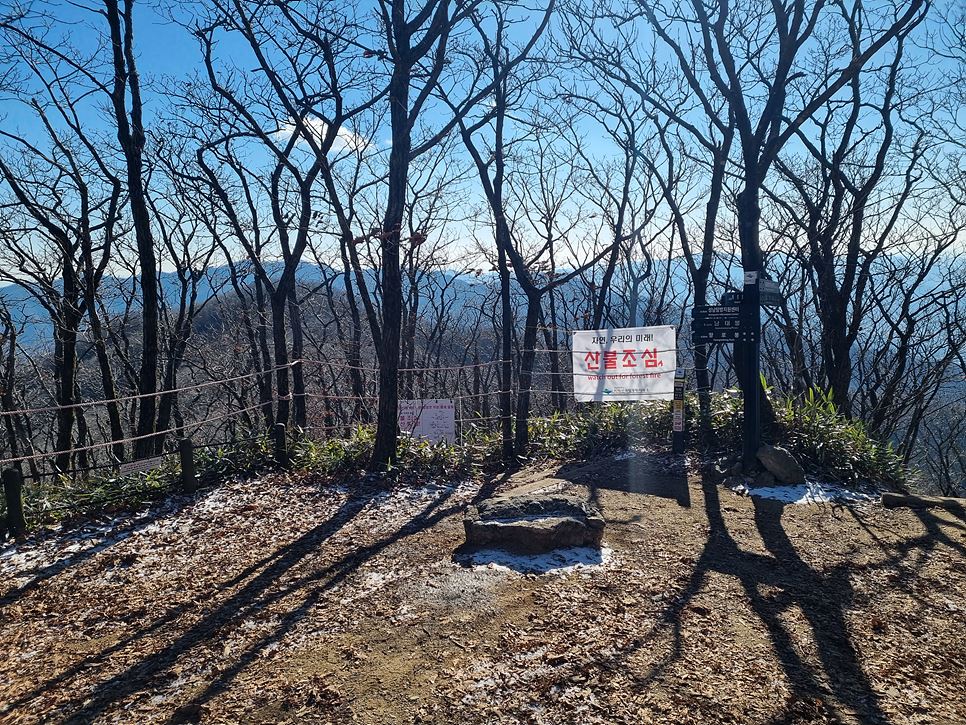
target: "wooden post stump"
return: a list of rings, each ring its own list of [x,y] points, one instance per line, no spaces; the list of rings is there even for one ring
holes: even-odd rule
[[[22,496],[23,478],[19,470],[13,468],[2,471],[2,479],[7,509],[7,518],[6,523],[7,533],[20,544],[26,539],[26,523],[24,513]]]
[[[274,453],[277,464],[282,468],[288,468],[290,464],[289,453],[287,447],[287,441],[286,428],[285,424],[277,423],[274,428]]]
[[[197,489],[197,479],[194,458],[194,447],[192,441],[188,438],[183,438],[179,440],[179,452],[181,471],[181,487],[187,493],[194,493]]]

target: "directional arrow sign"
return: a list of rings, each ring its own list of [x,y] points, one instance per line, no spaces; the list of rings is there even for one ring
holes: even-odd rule
[[[745,283],[753,285],[757,283],[759,291],[760,305],[768,307],[779,307],[783,304],[784,300],[777,282],[766,278],[756,276],[750,283],[747,278]],[[742,291],[731,291],[724,294],[721,299],[722,306],[734,306],[739,305],[743,302],[745,293]]]
[[[733,328],[729,329],[699,330],[692,330],[692,344],[747,342],[755,342],[759,339],[757,332],[753,330],[745,330],[738,328]]]
[[[750,325],[743,325],[741,318],[729,318],[696,318],[692,320],[691,329],[696,330],[727,329],[735,329],[745,326],[750,327]]]
[[[702,318],[725,317],[732,317],[737,319],[740,314],[740,308],[736,305],[695,305],[692,309],[692,317],[696,319]]]
[[[771,307],[780,307],[785,300],[778,292],[766,291],[762,289],[760,292],[760,302],[762,306]],[[721,299],[722,305],[727,306],[740,305],[744,298],[744,292],[727,292],[723,294]]]

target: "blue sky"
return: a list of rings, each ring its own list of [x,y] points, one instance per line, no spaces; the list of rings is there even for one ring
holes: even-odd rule
[[[143,1],[136,5],[135,29],[139,68],[145,85],[146,119],[149,125],[167,112],[163,97],[150,91],[165,79],[184,79],[201,68],[200,53],[197,41],[181,26],[167,18],[154,2]],[[58,27],[64,31],[71,43],[83,48],[97,34],[91,32],[89,25],[92,21],[90,13],[69,2],[57,2],[48,4],[58,21]],[[36,121],[19,105],[4,102],[0,111],[0,124],[7,128],[16,128],[28,136],[36,131]],[[249,51],[239,41],[222,38],[219,42],[219,54],[230,59],[237,58],[242,69],[252,68],[248,61]],[[582,140],[586,148],[596,155],[608,154],[613,150],[604,140],[601,131],[589,126]],[[184,14],[190,6],[186,3],[175,3],[171,7]],[[375,138],[378,144],[385,145],[387,134],[381,133]],[[101,122],[91,113],[90,122],[94,124]],[[104,132],[110,132],[109,124],[104,124]],[[941,69],[933,68],[941,74]]]
[[[166,6],[182,17],[190,12],[191,4],[163,0],[159,3],[144,1],[135,4],[135,43],[138,56],[139,70],[144,80],[147,119],[149,123],[164,108],[159,105],[164,100],[151,93],[152,87],[164,79],[184,79],[201,68],[198,42],[182,27],[167,17]],[[91,13],[66,0],[54,0],[34,7],[48,7],[51,15],[57,18],[58,26],[73,45],[83,48],[95,35],[90,28],[92,21]],[[5,102],[0,110],[0,122],[10,127],[30,130],[34,122],[29,114],[25,114],[13,104]],[[220,57],[229,58],[237,57],[243,66],[248,62],[248,51],[239,40],[225,37],[222,33],[218,50]],[[600,137],[596,134],[587,134],[587,143],[591,145]],[[932,65],[932,70],[942,74],[943,61]],[[944,3],[954,4],[963,0],[939,0],[937,6],[942,7]],[[876,3],[867,3],[874,8]]]

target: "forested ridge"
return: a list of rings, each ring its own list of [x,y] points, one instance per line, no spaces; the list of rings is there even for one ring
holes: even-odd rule
[[[279,453],[302,435],[317,440],[347,435],[356,423],[374,427],[367,467],[380,470],[396,458],[399,399],[454,398],[461,432],[498,431],[503,460],[526,459],[532,418],[573,410],[570,351],[572,330],[674,324],[680,360],[696,398],[692,424],[708,434],[712,392],[760,385],[765,408],[822,400],[908,464],[922,485],[952,495],[962,491],[966,450],[966,266],[964,260],[966,17],[957,2],[632,2],[557,0],[534,4],[477,0],[267,3],[209,1],[152,5],[106,0],[86,7],[36,1],[0,9],[0,281],[0,448],[0,460],[39,480],[59,473],[73,476],[174,450],[180,437],[214,445],[265,434]],[[762,381],[744,382],[730,345],[691,345],[689,310],[737,289],[746,270],[762,270],[777,282],[785,300],[764,316]],[[159,64],[154,32],[159,28],[191,50],[175,66]]]

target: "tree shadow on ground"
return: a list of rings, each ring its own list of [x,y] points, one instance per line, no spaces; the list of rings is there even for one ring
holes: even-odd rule
[[[484,500],[494,495],[498,489],[511,479],[517,471],[514,470],[507,470],[498,475],[490,477],[481,487],[474,497],[471,503],[475,505]]]
[[[691,496],[683,461],[671,456],[665,456],[656,461],[651,456],[633,454],[575,464],[567,464],[557,469],[556,477],[590,489],[590,502],[600,506],[599,491],[603,489],[652,496],[676,501],[678,505],[686,508],[691,506]]]
[[[288,597],[295,597],[271,631],[237,654],[229,667],[222,669],[203,691],[191,698],[193,703],[204,704],[228,687],[236,677],[267,648],[280,640],[321,602],[324,596],[365,562],[395,542],[426,529],[458,510],[461,506],[444,506],[454,491],[450,489],[444,491],[405,525],[369,545],[353,548],[332,563],[320,566],[309,572],[292,577],[293,569],[318,552],[319,547],[354,519],[373,499],[373,495],[350,497],[335,514],[291,543],[275,552],[218,589],[226,589],[258,571],[253,578],[223,602],[213,607],[200,621],[179,634],[167,645],[99,684],[86,696],[83,707],[71,715],[67,722],[76,723],[91,722],[103,714],[114,704],[133,694],[147,691],[186,654],[195,648],[216,643],[221,632],[259,611]],[[63,684],[90,664],[129,647],[140,639],[161,629],[178,617],[172,613],[111,647],[91,656],[61,675],[39,686],[7,706],[15,707],[59,684]]]
[[[879,534],[884,527],[880,524],[873,524],[865,517],[860,509],[849,509],[850,515],[875,543],[884,556],[884,560],[876,566],[880,569],[890,569],[896,585],[908,591],[913,589],[914,580],[928,561],[929,555],[938,545],[943,545],[956,552],[966,561],[966,544],[950,535],[950,531],[966,531],[966,526],[959,521],[960,513],[947,510],[936,512],[923,508],[915,508],[910,511],[921,522],[924,532],[920,536],[903,539],[892,544]]]
[[[174,516],[195,503],[198,498],[212,492],[207,490],[191,496],[178,495],[152,504],[145,516],[129,517],[120,524],[99,525],[88,522],[75,524],[63,530],[29,542],[33,546],[40,546],[55,541],[58,548],[74,544],[82,544],[84,548],[65,557],[35,569],[22,572],[33,576],[29,581],[6,592],[0,598],[0,607],[8,606],[50,579],[82,563],[120,543],[150,525]],[[92,534],[102,537],[99,541]]]
[[[730,576],[739,582],[751,609],[760,621],[793,694],[771,721],[775,725],[797,722],[820,715],[835,719],[847,714],[865,723],[889,723],[879,694],[873,689],[849,630],[847,615],[855,597],[850,578],[856,565],[847,560],[825,569],[815,569],[805,562],[781,522],[785,504],[765,499],[754,499],[754,523],[769,556],[742,549],[728,529],[721,508],[717,483],[706,477],[701,482],[709,535],[685,583],[667,601],[652,629],[617,652],[596,662],[602,671],[633,670],[625,665],[634,653],[651,648],[667,634],[671,639],[666,651],[647,671],[633,677],[635,688],[640,692],[668,673],[670,667],[683,657],[682,615],[698,593],[708,585],[710,574]],[[949,537],[933,514],[917,511],[926,530],[923,536],[892,547],[897,553],[942,542],[962,552],[963,546]],[[817,657],[809,661],[803,656],[801,646],[786,622],[789,611],[798,610],[807,622]],[[887,560],[876,567],[891,567],[897,559]],[[585,482],[588,476],[579,476],[576,482]],[[637,489],[649,494],[648,485]]]
[[[888,722],[881,708],[880,697],[872,688],[850,636],[846,615],[854,594],[850,580],[851,563],[845,562],[824,571],[817,571],[803,561],[781,523],[785,503],[755,497],[755,522],[766,548],[779,564],[768,583],[781,589],[777,596],[765,599],[756,592],[762,577],[756,576],[756,567],[739,564],[734,573],[740,578],[755,611],[767,628],[775,651],[794,691],[801,698],[817,698],[821,701],[830,694],[849,709],[862,715],[863,721]],[[809,665],[802,660],[790,632],[781,624],[781,615],[791,608],[798,608],[808,621],[820,663]]]
[[[142,688],[146,679],[159,670],[161,660],[171,662],[194,645],[199,643],[229,621],[250,611],[252,606],[281,573],[289,569],[352,519],[370,499],[350,498],[329,518],[289,545],[279,548],[227,581],[219,583],[217,590],[226,590],[240,583],[260,569],[260,573],[239,591],[161,653],[124,671],[122,676],[114,677],[97,687],[89,705],[90,711],[71,719],[77,723],[93,720],[111,701]],[[57,676],[39,684],[31,690],[5,703],[4,708],[8,712],[55,687],[66,684],[74,677],[107,658],[137,644],[141,640],[160,631],[177,620],[185,611],[182,606],[170,610],[163,616],[108,647],[86,657]],[[149,665],[150,661],[158,661],[158,669]],[[206,594],[213,597],[217,592],[211,591]]]

